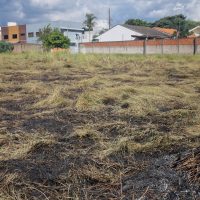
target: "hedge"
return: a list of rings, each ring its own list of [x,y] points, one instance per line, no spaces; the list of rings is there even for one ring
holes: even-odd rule
[[[0,53],[9,52],[13,51],[14,47],[13,44],[7,43],[9,42],[0,41]]]

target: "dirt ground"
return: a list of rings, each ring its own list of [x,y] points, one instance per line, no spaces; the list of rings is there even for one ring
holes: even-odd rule
[[[200,57],[182,56],[152,56],[144,57],[140,56],[106,55],[83,55],[45,54],[41,55],[24,53],[18,55],[0,54],[0,200],[61,200],[74,199],[87,200],[102,199],[109,200],[200,200]]]

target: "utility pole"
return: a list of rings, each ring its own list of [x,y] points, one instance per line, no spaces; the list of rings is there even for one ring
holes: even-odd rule
[[[111,29],[111,9],[109,7],[109,29]]]

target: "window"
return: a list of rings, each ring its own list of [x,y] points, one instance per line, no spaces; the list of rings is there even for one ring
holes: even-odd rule
[[[36,37],[39,37],[40,36],[40,32],[36,32]]]
[[[23,36],[27,35],[24,33],[19,34],[22,36]]]
[[[34,33],[33,32],[29,32],[28,35],[29,38],[34,37]]]
[[[76,43],[70,43],[71,48],[72,47],[76,47]]]
[[[13,34],[12,37],[13,39],[17,39],[17,34]]]
[[[76,40],[80,40],[80,38],[81,38],[79,34],[76,34]]]
[[[4,35],[4,39],[6,40],[9,39],[8,35]]]

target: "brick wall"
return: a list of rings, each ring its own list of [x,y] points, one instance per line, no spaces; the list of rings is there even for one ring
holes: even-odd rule
[[[103,42],[81,43],[80,46],[80,52],[83,53],[126,53],[126,54],[130,53],[135,54],[133,53],[140,54],[144,53],[149,54],[174,54],[178,53],[185,54],[193,54],[194,52],[194,48],[196,49],[196,53],[200,53],[200,38],[196,39],[195,43],[196,47],[194,45],[194,39],[192,38],[186,38],[184,39],[173,39],[155,40],[141,41],[143,40],[138,41],[134,41],[112,42]]]

